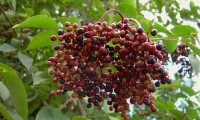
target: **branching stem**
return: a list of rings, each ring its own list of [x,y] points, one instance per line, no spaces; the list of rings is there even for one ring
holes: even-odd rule
[[[11,21],[5,13],[1,4],[0,5],[0,10],[3,14],[8,22],[9,22],[12,28],[13,25]]]
[[[112,13],[110,12],[114,12],[118,13],[121,18],[122,21],[124,18],[124,17],[118,10],[112,9],[110,10],[109,10],[103,14],[101,18],[100,18],[98,22],[102,22],[107,14]]]
[[[81,99],[77,99],[78,108],[80,112],[81,115],[84,116],[86,115],[85,110],[84,111],[83,106],[80,100]]]
[[[102,22],[107,14],[112,13],[110,12],[114,12],[118,13],[118,14],[121,18],[122,23],[124,18],[124,17],[121,13],[120,11],[119,13],[119,11],[115,9],[110,9],[112,10],[109,10],[102,15],[102,16],[97,23],[100,22]],[[141,27],[140,23],[135,19],[131,18],[127,18],[130,20],[128,21],[131,21],[137,24],[137,27]]]

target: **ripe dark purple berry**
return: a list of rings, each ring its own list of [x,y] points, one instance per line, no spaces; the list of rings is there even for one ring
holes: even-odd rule
[[[155,29],[154,28],[151,32],[152,37],[153,36],[156,36],[157,34],[157,30]]]
[[[137,32],[138,34],[142,34],[144,32],[143,28],[137,28]]]

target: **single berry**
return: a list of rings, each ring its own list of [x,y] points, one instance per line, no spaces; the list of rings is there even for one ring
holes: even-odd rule
[[[137,32],[138,34],[142,34],[144,32],[143,28],[137,28]]]
[[[65,32],[61,29],[59,29],[57,33],[59,35],[63,35],[64,33]]]
[[[157,30],[155,29],[154,28],[151,32],[152,37],[153,36],[156,36],[157,34]]]
[[[52,35],[51,38],[52,41],[55,41],[57,39],[56,35]]]
[[[50,96],[54,96],[56,93],[55,91],[51,91]]]
[[[162,44],[157,44],[159,45],[156,45],[157,50],[161,51],[163,46]]]

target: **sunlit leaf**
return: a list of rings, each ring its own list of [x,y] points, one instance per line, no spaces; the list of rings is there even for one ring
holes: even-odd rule
[[[195,35],[197,33],[196,29],[188,25],[178,25],[171,29],[171,30],[174,34],[179,35]]]
[[[53,29],[57,30],[58,28],[58,27],[55,21],[50,17],[46,15],[38,15],[30,17],[29,18],[19,24],[16,25],[12,28],[40,28]]]
[[[28,16],[32,16],[34,14],[34,10],[31,8],[24,8],[25,11]]]
[[[163,40],[164,46],[165,44],[169,53],[170,53],[174,52],[177,46],[178,40],[177,41],[173,40],[167,40],[167,37],[166,40]]]
[[[126,17],[128,17],[132,18],[137,19],[138,16],[137,15],[136,1],[134,0],[123,0],[120,2],[122,3],[118,5],[117,8],[121,13],[122,11],[122,14]]]
[[[192,44],[186,43],[186,45],[190,47],[194,53],[195,54],[199,56],[200,56],[200,48],[199,48],[196,46]]]
[[[176,88],[180,88],[181,89],[189,95],[192,96],[196,94],[194,90],[190,87],[184,86],[179,83],[179,82],[174,81],[170,84],[161,85],[159,88],[159,89],[164,88],[174,88],[172,87]]]
[[[53,30],[47,30],[49,31],[45,31],[40,33],[33,37],[32,41],[31,41],[26,49],[27,50],[31,50],[43,47],[52,45],[60,42],[58,41],[51,41],[50,39],[51,35],[53,35],[57,34],[57,32]]]

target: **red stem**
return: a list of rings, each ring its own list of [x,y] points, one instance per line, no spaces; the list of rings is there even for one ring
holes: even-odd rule
[[[135,19],[131,18],[127,18],[130,20],[128,21],[131,21],[137,24],[138,27],[141,27],[140,23]]]
[[[110,9],[112,10],[109,10],[103,14],[101,18],[100,18],[98,22],[102,22],[102,21],[105,17],[106,15],[112,12],[114,12],[118,13],[118,14],[121,18],[122,21],[124,18],[124,17],[119,11],[115,9]]]

